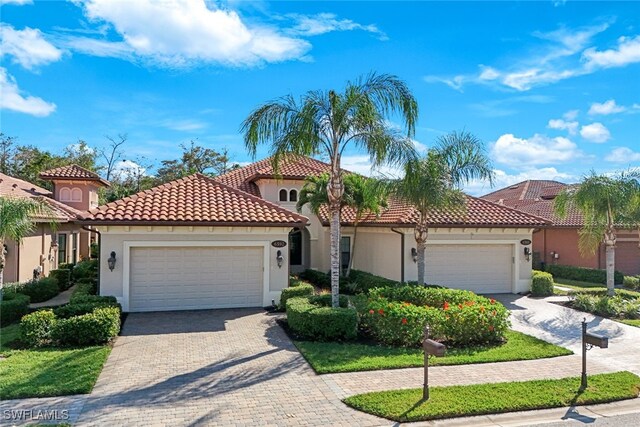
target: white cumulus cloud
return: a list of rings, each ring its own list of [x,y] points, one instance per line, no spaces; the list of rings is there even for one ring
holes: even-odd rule
[[[48,115],[55,111],[57,105],[45,101],[41,98],[29,95],[24,95],[18,86],[14,78],[8,74],[5,68],[0,67],[0,109],[29,114],[34,116],[43,117]]]
[[[520,167],[532,167],[535,165],[543,165],[560,163],[575,159],[583,155],[574,142],[567,138],[563,137],[557,137],[551,138],[545,135],[536,134],[530,138],[519,138],[511,134],[504,134],[497,139],[492,148],[492,154],[494,159],[500,163]]]
[[[42,65],[57,61],[62,57],[62,51],[57,48],[46,40],[40,30],[34,29],[28,27],[22,30],[17,30],[12,26],[5,24],[0,24],[0,51],[2,55],[9,55],[13,57],[13,61],[30,70]]]
[[[585,139],[591,142],[598,143],[603,143],[607,141],[612,137],[608,129],[601,123],[596,122],[591,124],[582,126],[580,130],[580,135]]]
[[[619,37],[617,48],[608,49],[603,51],[599,51],[595,48],[590,48],[584,51],[582,58],[587,68],[599,68],[622,67],[632,63],[640,62],[640,36],[636,36],[631,38],[625,37]]]
[[[623,106],[618,105],[614,99],[610,99],[602,103],[592,103],[588,112],[589,115],[608,115],[623,112],[627,109]]]
[[[617,163],[623,163],[636,162],[640,161],[640,152],[635,152],[631,149],[626,147],[619,147],[612,150],[605,158],[606,161]]]
[[[551,129],[563,130],[567,130],[571,135],[576,135],[579,124],[577,121],[566,121],[562,119],[553,119],[549,121],[547,127]]]

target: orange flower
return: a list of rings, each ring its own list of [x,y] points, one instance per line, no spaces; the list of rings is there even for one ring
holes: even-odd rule
[[[491,304],[495,304],[496,300],[495,302],[495,299],[491,298],[490,301]]]
[[[489,331],[492,332],[494,331],[494,326],[492,325],[491,324],[488,328]]]
[[[449,303],[445,301],[444,304],[444,310],[448,310],[450,306],[450,304]]]
[[[405,325],[407,324],[407,319],[405,318],[402,319],[402,324]]]
[[[462,304],[458,304],[458,306],[461,310],[463,307],[463,305]]]
[[[384,310],[383,309],[379,309],[378,312],[381,316],[382,315],[384,314]]]
[[[369,311],[370,314],[374,314],[374,310],[372,309],[370,310]]]
[[[485,312],[485,308],[486,307],[482,306],[481,305],[480,310],[483,314]]]
[[[492,315],[495,316],[497,315],[497,311],[495,310],[493,310]]]

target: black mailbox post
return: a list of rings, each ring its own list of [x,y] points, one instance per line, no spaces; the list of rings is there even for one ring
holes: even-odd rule
[[[428,372],[428,360],[430,356],[443,357],[446,350],[446,346],[433,340],[429,339],[429,329],[428,325],[425,325],[424,332],[423,348],[424,352],[424,373],[423,396],[423,400],[429,400]]]
[[[586,318],[584,318],[582,324],[582,366],[581,387],[581,391],[587,388],[586,358],[586,354],[588,350],[594,347],[608,348],[608,338],[604,336],[599,335],[590,333],[587,332],[587,325]]]

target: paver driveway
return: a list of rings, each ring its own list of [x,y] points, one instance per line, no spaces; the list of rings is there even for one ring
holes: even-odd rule
[[[87,399],[79,419],[79,425],[182,425],[371,425],[390,424],[386,421],[354,411],[345,406],[320,377],[316,376],[275,321],[275,317],[261,310],[235,309],[180,312],[130,314],[93,392]]]

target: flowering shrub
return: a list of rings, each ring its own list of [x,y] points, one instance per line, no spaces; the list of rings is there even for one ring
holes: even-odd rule
[[[446,342],[450,345],[459,346],[499,342],[504,339],[504,335],[510,324],[508,320],[509,313],[503,305],[492,299],[479,296],[469,291],[446,289],[423,289],[411,287],[403,287],[390,290],[381,288],[372,293],[365,311],[362,316],[362,325],[374,339],[384,344],[412,347],[419,346],[422,342],[424,325],[428,324],[430,328],[430,337],[436,340]],[[426,300],[433,304],[424,304]]]

